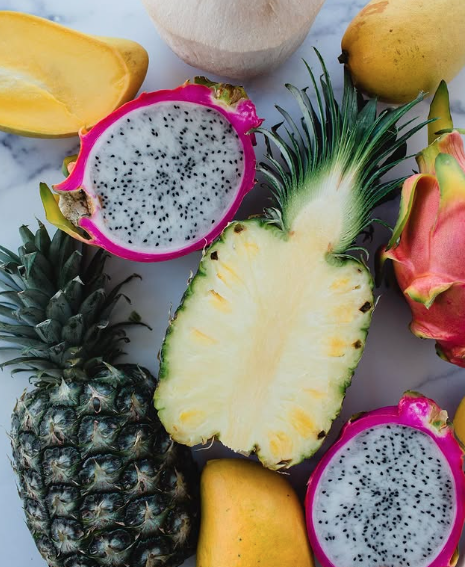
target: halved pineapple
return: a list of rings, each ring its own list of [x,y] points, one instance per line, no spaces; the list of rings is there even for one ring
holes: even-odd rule
[[[258,451],[264,465],[272,467],[294,464],[317,449],[339,411],[346,387],[362,353],[373,306],[371,275],[360,263],[351,259],[330,262],[321,251],[304,245],[305,233],[297,232],[284,238],[278,228],[258,220],[231,224],[204,258],[180,310],[172,324],[163,349],[162,379],[156,397],[160,417],[173,437],[188,446],[217,436],[227,447],[244,452]]]
[[[379,177],[405,157],[405,141],[421,124],[397,139],[396,123],[416,102],[376,116],[376,100],[364,104],[347,77],[341,110],[336,104],[325,67],[317,97],[317,115],[307,94],[289,85],[303,112],[302,125],[298,127],[287,112],[280,109],[289,126],[287,142],[275,132],[258,129],[268,140],[267,165],[260,165],[275,195],[278,206],[265,212],[265,216],[231,224],[206,252],[167,333],[161,354],[160,382],[154,399],[161,421],[176,441],[192,446],[216,437],[233,450],[243,453],[256,452],[265,466],[274,469],[291,466],[317,451],[339,410],[354,370],[362,354],[373,308],[372,277],[364,264],[347,253],[357,235],[371,223],[371,210],[384,196],[398,186],[399,180],[380,185]],[[273,158],[269,141],[279,147],[285,166]]]

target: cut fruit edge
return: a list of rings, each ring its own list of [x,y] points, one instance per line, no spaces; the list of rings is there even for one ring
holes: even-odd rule
[[[92,202],[92,215],[79,218],[79,226],[91,236],[87,243],[104,248],[114,254],[133,261],[147,262],[168,260],[197,250],[213,241],[233,218],[242,200],[255,184],[255,167],[256,159],[253,145],[255,141],[253,133],[249,133],[252,129],[259,126],[263,121],[257,117],[255,107],[249,99],[240,99],[235,106],[229,106],[220,99],[216,98],[212,88],[198,84],[186,84],[172,90],[162,90],[149,93],[143,93],[136,99],[125,104],[101,121],[88,131],[82,129],[79,134],[81,143],[81,148],[75,164],[69,176],[62,182],[52,187],[58,193],[72,192],[83,190]],[[152,252],[133,251],[117,244],[110,239],[95,225],[92,218],[101,208],[98,196],[85,182],[86,165],[93,148],[101,136],[109,127],[132,111],[159,103],[160,102],[188,102],[215,109],[229,121],[237,134],[242,146],[246,167],[234,199],[222,216],[222,220],[213,227],[202,239],[201,244],[194,242],[182,248],[164,253],[156,254]]]
[[[318,463],[308,482],[308,488],[305,501],[307,529],[312,548],[318,558],[326,558],[325,565],[332,565],[320,544],[314,527],[313,516],[313,504],[320,481],[327,467],[341,449],[352,439],[361,433],[376,426],[396,424],[414,428],[426,434],[433,439],[449,465],[454,482],[455,499],[459,503],[465,502],[465,477],[462,470],[464,453],[455,437],[445,411],[440,409],[434,401],[414,392],[406,392],[397,406],[388,406],[366,413],[356,415],[344,426],[338,439]],[[456,552],[457,543],[460,538],[465,518],[465,506],[458,505],[454,522],[447,543],[429,567],[439,567],[450,566]]]
[[[110,51],[121,68],[125,70],[124,83],[119,86],[119,96],[112,106],[107,109],[109,113],[135,97],[146,76],[149,62],[148,53],[140,44],[135,41],[123,38],[98,36],[70,28],[48,19],[30,14],[8,10],[1,10],[0,14],[4,17],[12,17],[19,20],[25,20],[26,25],[40,26],[66,34],[92,44],[97,48],[104,48]],[[74,130],[55,132],[44,132],[37,129],[7,125],[0,125],[0,129],[5,132],[27,137],[50,139],[72,137],[78,135],[78,129]],[[45,90],[46,95],[55,100],[58,105],[62,105],[70,112],[70,116],[79,120],[77,116],[69,110],[62,100],[56,98],[51,91]],[[98,120],[94,120],[86,127],[91,127]]]
[[[266,467],[276,469],[293,466],[310,456],[320,447],[340,409],[346,390],[363,351],[374,305],[371,274],[355,259],[346,259],[334,266],[315,248],[312,253],[301,243],[297,231],[287,242],[278,228],[258,218],[231,224],[208,250],[200,264],[199,271],[187,290],[182,304],[169,326],[162,349],[158,388],[155,394],[155,403],[164,426],[176,440],[191,447],[215,438],[231,449],[242,454],[256,453]],[[285,293],[289,270],[304,264],[314,256],[313,270],[304,270],[292,294]],[[213,418],[220,407],[204,401],[208,391],[222,393],[218,402],[223,409],[220,414],[230,417],[219,422]],[[252,336],[242,348],[241,361],[235,361],[238,351],[236,344],[247,336]],[[251,430],[250,425],[259,413],[262,426]],[[326,332],[323,337],[313,318],[318,320]],[[330,310],[325,308],[328,293],[332,298]],[[290,416],[285,420],[273,419],[275,415]],[[291,314],[291,333],[285,318]],[[266,285],[262,278],[265,273],[272,285]],[[265,309],[274,299],[277,308]],[[311,286],[314,277],[323,284]],[[209,376],[199,380],[207,367]],[[219,365],[223,365],[229,370],[221,372]],[[193,418],[194,414],[201,420],[198,424]],[[270,267],[270,253],[275,269]],[[289,375],[296,378],[289,383]]]

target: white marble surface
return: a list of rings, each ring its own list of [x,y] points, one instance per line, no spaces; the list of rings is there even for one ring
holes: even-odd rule
[[[433,343],[416,339],[408,330],[409,312],[401,297],[392,289],[382,289],[364,355],[346,399],[341,417],[334,425],[332,439],[340,428],[342,421],[355,412],[397,402],[403,391],[411,387],[433,397],[453,414],[460,400],[465,394],[465,371],[440,360],[435,354]],[[175,87],[197,72],[176,58],[161,41],[138,0],[80,0],[76,2],[57,0],[0,0],[0,9],[20,10],[36,14],[93,34],[121,36],[137,40],[148,50],[151,60],[144,90]],[[35,218],[44,218],[38,190],[39,181],[51,183],[61,180],[60,165],[63,157],[74,152],[77,146],[75,139],[57,141],[28,139],[0,133],[0,244],[15,249],[19,242],[17,229],[23,222],[34,227]],[[324,55],[338,91],[342,85],[342,70],[336,59],[339,54],[341,38],[347,24],[367,0],[327,0],[305,43],[287,63],[271,75],[251,81],[245,85],[250,96],[269,127],[279,120],[273,105],[277,102],[287,108],[293,105],[283,84],[288,81],[302,87],[308,83],[301,57],[316,63],[310,46],[316,46]],[[195,254],[185,258],[157,265],[134,265],[118,260],[111,261],[112,271],[119,277],[136,271],[143,275],[143,282],[132,285],[135,306],[154,329],[152,333],[144,330],[133,331],[129,358],[157,372],[157,355],[167,323],[169,308],[178,304],[191,270],[195,270],[200,256]],[[41,567],[46,565],[39,555],[25,526],[22,512],[8,458],[10,452],[7,434],[11,412],[16,398],[28,384],[21,374],[12,379],[7,370],[1,374],[0,422],[0,565],[11,567]],[[450,86],[455,123],[465,128],[465,71]],[[294,468],[290,478],[302,495],[314,459]],[[259,211],[265,199],[265,192],[257,187],[248,198],[241,211],[241,215]],[[227,452],[217,445],[210,450],[195,453],[200,462]],[[425,145],[426,135],[423,131],[412,140],[409,150],[413,154]],[[373,252],[387,237],[387,232],[377,227],[374,241],[369,247]],[[391,221],[397,211],[394,203],[380,210],[380,216]],[[428,104],[424,103],[415,110],[418,115],[426,116]],[[409,172],[415,165],[412,159],[402,167],[401,172]],[[185,566],[193,567],[195,561],[191,560]]]

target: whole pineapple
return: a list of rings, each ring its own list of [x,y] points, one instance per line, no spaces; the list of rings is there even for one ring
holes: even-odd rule
[[[5,322],[0,322],[1,338],[21,350],[21,356],[5,363],[31,373],[35,389],[24,393],[14,409],[11,436],[14,466],[19,478],[19,490],[24,506],[28,526],[42,555],[51,567],[87,567],[110,566],[153,567],[178,565],[194,552],[197,524],[197,472],[189,451],[173,442],[160,424],[152,403],[155,381],[148,371],[132,364],[112,365],[121,352],[121,344],[128,341],[123,324],[111,324],[108,317],[121,296],[120,289],[131,277],[109,291],[105,290],[108,277],[103,271],[106,255],[100,251],[87,263],[73,239],[59,230],[52,240],[41,223],[35,235],[25,226],[20,229],[23,242],[17,255],[0,247],[2,286],[0,313]]]

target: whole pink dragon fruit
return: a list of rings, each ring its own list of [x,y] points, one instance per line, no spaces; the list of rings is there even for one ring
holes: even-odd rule
[[[434,401],[413,392],[406,392],[397,406],[387,407],[356,416],[345,426],[340,437],[319,462],[309,481],[306,503],[306,515],[309,539],[316,556],[323,567],[453,567],[458,559],[457,547],[465,519],[465,477],[462,470],[463,453],[447,420],[447,413],[439,408]]]
[[[124,105],[87,131],[80,133],[81,147],[76,160],[67,163],[70,174],[66,180],[53,187],[59,196],[53,195],[46,185],[41,184],[41,194],[49,221],[76,238],[105,249],[114,254],[131,260],[149,262],[174,258],[202,248],[218,236],[235,214],[243,198],[255,183],[254,135],[249,131],[263,123],[242,87],[215,83],[203,78],[198,78],[175,89],[142,94],[139,98]]]
[[[449,107],[449,98],[446,84],[442,83],[431,106],[430,117],[440,116],[439,122],[429,124],[431,145],[417,156],[420,173],[412,176],[405,181],[402,191],[399,218],[390,242],[382,254],[382,259],[392,259],[397,280],[412,311],[413,318],[410,328],[418,337],[435,339],[438,353],[442,358],[465,368],[465,265],[462,252],[465,248],[465,155],[463,142],[458,130],[453,131]],[[439,130],[450,130],[438,138],[435,133]]]

